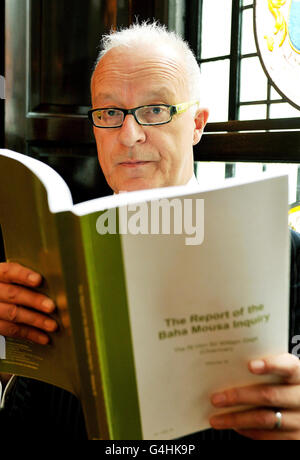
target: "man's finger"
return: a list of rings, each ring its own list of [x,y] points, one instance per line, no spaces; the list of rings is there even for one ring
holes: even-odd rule
[[[275,384],[259,384],[255,385],[235,388],[226,390],[221,393],[216,393],[212,395],[211,400],[212,404],[216,407],[231,407],[240,405],[244,405],[266,407],[279,407],[295,409],[300,407],[300,396],[299,385]]]
[[[7,283],[15,283],[27,286],[37,287],[42,281],[42,276],[32,270],[17,263],[9,263],[3,262],[5,263],[0,263],[0,281]]]
[[[235,430],[237,433],[245,437],[250,438],[253,440],[299,440],[299,431],[289,431],[269,430]]]
[[[0,334],[7,337],[23,339],[31,341],[38,344],[45,345],[49,342],[49,337],[41,332],[37,329],[27,326],[1,320],[0,321]]]
[[[53,312],[55,305],[53,301],[44,295],[33,291],[24,287],[19,286],[12,284],[0,283],[0,302],[10,303],[14,304],[23,305],[29,307],[34,308],[43,312],[48,313]],[[0,318],[1,316],[1,309],[0,311]]]
[[[54,332],[57,328],[57,323],[52,319],[48,316],[41,314],[26,308],[21,307],[17,305],[0,302],[1,320],[17,323],[21,323],[25,325],[31,326],[50,332]]]
[[[255,409],[246,411],[215,415],[210,418],[210,422],[213,428],[218,429],[252,430],[270,430],[275,431],[274,429],[276,422],[275,410],[267,409]],[[281,428],[276,430],[277,432],[299,430],[300,422],[300,411],[285,411],[281,411],[282,417]]]
[[[294,355],[287,353],[271,356],[270,356],[260,360],[249,361],[249,369],[252,373],[261,375],[272,374],[279,376],[283,378],[285,382],[293,384],[300,383],[300,362],[299,358]]]

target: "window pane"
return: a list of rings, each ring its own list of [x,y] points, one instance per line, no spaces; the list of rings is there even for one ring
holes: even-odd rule
[[[255,53],[257,52],[256,47],[254,36],[253,25],[253,10],[252,8],[250,9],[244,10],[243,14],[242,23],[242,42],[241,53],[244,54]]]
[[[271,86],[270,97],[273,101],[274,99],[276,100],[280,99],[281,100],[282,98],[280,94],[275,90],[273,86]]]
[[[200,99],[201,104],[209,108],[210,112],[209,118],[209,122],[224,121],[228,121],[228,111],[229,89],[229,60],[221,60],[202,64],[201,66],[203,93]]]
[[[221,162],[197,162],[197,174],[196,172],[197,179],[201,187],[209,187],[214,186],[216,187],[223,183],[225,178],[225,163]]]
[[[297,164],[277,164],[271,163],[266,165],[266,172],[270,173],[281,174],[287,174],[289,177],[289,204],[293,203],[296,201],[297,197],[297,184],[299,187],[298,180],[298,171],[299,165]]]
[[[288,103],[275,103],[277,104],[272,104],[270,107],[270,118],[283,118],[300,117],[300,110],[298,110]]]
[[[265,173],[270,174],[268,173],[287,174],[289,177],[289,205],[300,199],[299,198],[300,176],[298,172],[300,168],[298,164],[278,163],[270,163],[266,164],[258,163],[249,163],[239,162],[235,164],[235,178],[249,180],[254,179],[263,178]],[[204,187],[218,186],[223,185],[226,177],[226,163],[222,162],[197,162],[197,171],[196,175],[200,185]],[[232,180],[230,177],[225,180]]]
[[[230,53],[231,18],[232,0],[213,0],[203,0],[202,15],[202,44],[201,59],[220,56],[229,55]]]
[[[258,57],[252,57],[252,58],[241,59],[241,76],[240,97],[240,101],[253,101],[266,100],[267,96],[267,78],[262,68]]]
[[[253,5],[253,0],[243,0],[243,6],[252,5]]]
[[[251,105],[241,106],[240,109],[239,116],[239,120],[249,120],[262,119],[266,119],[266,104],[259,104],[255,105]]]
[[[237,163],[236,166],[236,173],[235,177],[238,179],[243,180],[249,180],[255,178],[263,172],[263,165],[259,163]]]

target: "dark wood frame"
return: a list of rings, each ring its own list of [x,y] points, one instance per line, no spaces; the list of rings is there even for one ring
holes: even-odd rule
[[[41,66],[41,40],[42,32],[41,28],[42,2],[38,0],[5,0],[9,2],[5,19],[7,33],[6,58],[7,80],[14,83],[10,88],[5,121],[6,144],[9,148],[31,155],[30,148],[31,143],[43,142],[46,140],[50,142],[62,141],[74,144],[95,144],[92,130],[87,117],[88,106],[52,105],[41,102],[41,88],[40,84]],[[131,7],[132,21],[137,11],[140,19],[152,14],[162,20],[167,18],[166,0],[146,0],[142,2],[131,0]],[[7,32],[13,30],[13,34]]]

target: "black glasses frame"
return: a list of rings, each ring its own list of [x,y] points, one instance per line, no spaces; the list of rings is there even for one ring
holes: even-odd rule
[[[161,104],[148,104],[150,105],[145,105],[130,109],[125,109],[113,107],[98,108],[94,109],[88,111],[88,118],[92,125],[98,128],[111,129],[118,128],[122,126],[127,115],[130,114],[134,116],[135,120],[139,125],[144,126],[154,126],[166,124],[170,122],[172,118],[177,112],[177,107],[173,105]],[[143,123],[139,122],[136,116],[136,111],[145,107],[165,107],[169,108],[170,112],[170,118],[168,121],[160,123]],[[110,110],[108,109],[117,110],[123,112],[124,116],[122,124],[115,126],[106,127],[102,126],[99,126],[94,123],[93,116],[93,112],[101,110]]]

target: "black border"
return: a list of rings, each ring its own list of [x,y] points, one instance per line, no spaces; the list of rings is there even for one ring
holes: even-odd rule
[[[5,0],[0,0],[0,75],[5,76]],[[0,99],[0,148],[4,148],[5,144],[4,124],[5,114],[5,99]],[[1,240],[1,235],[0,238]]]

